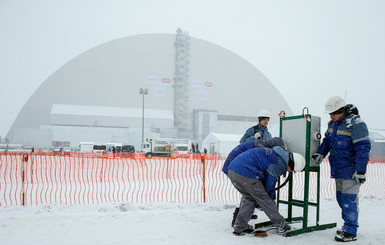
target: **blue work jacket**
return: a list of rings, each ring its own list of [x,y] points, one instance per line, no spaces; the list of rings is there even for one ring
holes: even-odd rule
[[[259,123],[255,126],[251,127],[247,130],[243,136],[240,141],[241,144],[246,142],[249,141],[253,141],[255,140],[254,136],[256,132],[259,132],[262,140],[267,140],[272,138],[272,136],[268,130],[267,127],[261,126]]]
[[[272,148],[275,146],[279,146],[285,149],[286,149],[285,143],[284,142],[281,138],[277,137],[273,137],[273,138],[266,140],[257,139],[253,141],[248,141],[239,145],[232,150],[227,157],[224,163],[222,170],[227,176],[228,174],[228,167],[233,159],[239,155],[240,154],[250,149],[257,147],[263,147]]]
[[[331,178],[351,179],[355,171],[362,173],[366,173],[366,170],[369,159],[369,154],[371,147],[368,130],[366,125],[362,120],[359,115],[355,115],[344,115],[338,122],[329,121],[326,133],[318,152],[319,153],[325,156],[330,152],[329,160],[331,169]]]
[[[258,179],[263,180],[265,187],[266,191],[271,198],[275,199],[275,186],[278,179],[281,175],[285,175],[287,170],[287,166],[289,159],[289,153],[278,146],[276,146],[271,149],[269,148],[261,147],[253,148],[244,152],[240,154],[232,160],[228,168],[230,170],[240,175],[250,178]]]

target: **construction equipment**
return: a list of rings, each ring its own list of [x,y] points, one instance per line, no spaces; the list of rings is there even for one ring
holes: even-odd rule
[[[313,231],[326,229],[336,227],[336,223],[319,225],[320,213],[320,166],[311,166],[310,160],[313,153],[317,151],[319,147],[321,138],[320,129],[320,118],[309,114],[306,106],[303,110],[302,115],[297,116],[285,117],[280,117],[280,136],[286,143],[289,152],[297,152],[301,154],[305,157],[306,163],[304,170],[300,173],[296,173],[296,175],[301,174],[303,175],[303,200],[293,198],[293,194],[294,178],[289,178],[288,192],[288,196],[287,200],[280,199],[280,189],[277,190],[277,203],[278,209],[280,204],[284,204],[288,205],[287,216],[286,221],[289,223],[298,222],[302,222],[302,228],[289,231],[285,236],[291,236]],[[309,199],[310,179],[310,174],[311,172],[313,177],[315,174],[316,197],[316,201],[312,203]],[[315,225],[310,226],[308,223],[309,219],[309,207],[315,207],[316,209]],[[297,207],[302,208],[302,217],[293,217],[293,207]],[[259,223],[255,225],[255,229],[263,227],[268,227],[273,224],[269,221],[267,222]],[[280,182],[277,183],[280,187]]]

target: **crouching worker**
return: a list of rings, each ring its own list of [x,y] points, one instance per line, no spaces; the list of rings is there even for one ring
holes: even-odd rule
[[[240,154],[244,152],[253,148],[259,147],[263,147],[272,148],[275,146],[279,146],[286,150],[286,145],[283,139],[282,139],[278,137],[273,137],[273,138],[267,140],[257,139],[253,140],[255,141],[250,141],[240,144],[231,151],[225,161],[222,170],[227,176],[228,174],[228,168],[232,160]]]
[[[228,174],[228,168],[232,160],[240,154],[244,152],[253,148],[259,147],[263,147],[272,148],[275,146],[279,146],[286,150],[286,146],[284,140],[278,137],[273,137],[273,138],[267,140],[257,139],[253,140],[255,141],[249,141],[245,143],[243,143],[234,148],[230,153],[226,159],[223,166],[222,170],[227,176]],[[236,207],[236,208],[233,214],[233,218],[231,223],[231,227],[233,227],[235,223],[235,221],[239,211],[239,207]],[[256,219],[259,217],[255,214],[251,215],[251,219]],[[256,204],[256,208],[260,209],[260,207],[257,202]],[[242,200],[241,198],[241,202],[242,204]]]
[[[234,235],[242,235],[245,233],[251,233],[255,230],[248,223],[257,203],[258,204],[276,228],[279,235],[283,235],[292,228],[286,222],[283,216],[279,212],[277,207],[274,201],[275,197],[275,188],[278,178],[282,175],[286,175],[286,172],[301,172],[305,166],[305,159],[301,154],[295,153],[289,153],[279,146],[276,146],[271,149],[263,147],[253,148],[240,154],[232,160],[228,168],[228,176],[236,189],[241,193],[242,199],[234,226]]]

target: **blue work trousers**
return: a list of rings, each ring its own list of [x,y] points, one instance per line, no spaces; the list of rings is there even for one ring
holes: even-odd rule
[[[344,221],[343,230],[351,234],[356,235],[358,226],[358,213],[359,203],[358,196],[361,184],[356,182],[356,180],[350,179],[349,180],[343,179],[335,179],[336,183],[336,198],[339,205],[342,211],[342,218]]]

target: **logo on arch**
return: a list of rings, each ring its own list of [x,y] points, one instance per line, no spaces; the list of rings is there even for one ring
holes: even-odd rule
[[[204,84],[205,87],[213,87],[214,85],[214,83],[210,81],[206,82]]]
[[[170,84],[171,83],[171,79],[169,78],[161,78],[161,83]]]

